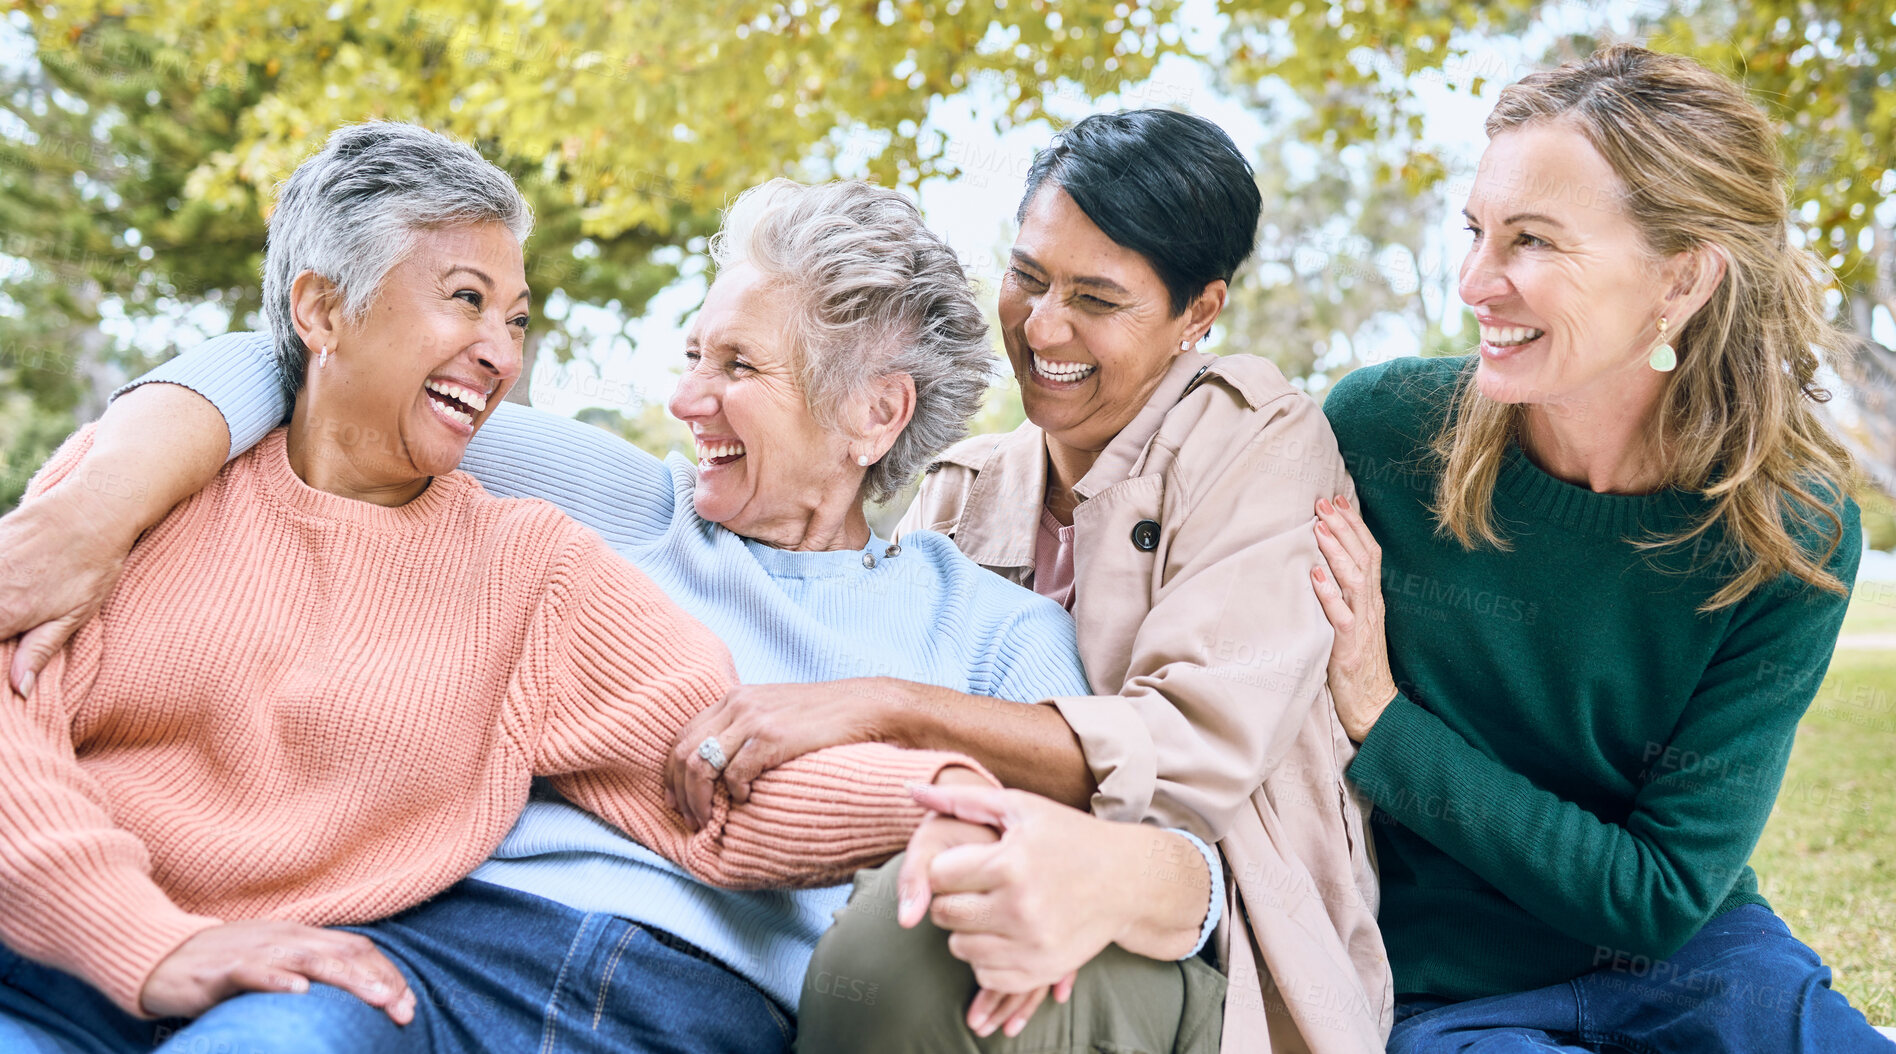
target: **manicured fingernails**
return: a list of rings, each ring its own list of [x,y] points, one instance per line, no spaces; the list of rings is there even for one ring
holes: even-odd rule
[[[1332,513],[1333,509],[1328,499],[1324,499],[1320,498],[1317,502],[1317,508],[1319,512],[1327,515]]]

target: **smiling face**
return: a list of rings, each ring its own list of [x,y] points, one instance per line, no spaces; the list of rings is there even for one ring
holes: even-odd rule
[[[1144,256],[1115,242],[1095,225],[1064,190],[1049,182],[1038,191],[1026,210],[999,293],[999,319],[1006,349],[1019,385],[1026,415],[1055,441],[1077,450],[1102,450],[1144,406],[1185,343],[1202,337],[1216,313],[1215,306],[1206,314],[1203,294],[1185,313],[1173,316],[1167,288]],[[1213,282],[1219,305],[1225,283]]]
[[[825,428],[811,413],[797,375],[796,353],[783,332],[791,291],[767,280],[752,264],[739,262],[720,271],[686,336],[686,368],[667,408],[692,430],[700,463],[693,501],[699,515],[742,536],[789,548],[830,547],[809,537],[813,523],[833,522],[859,510],[858,492],[864,473],[851,456],[849,437]]]
[[[1665,376],[1646,366],[1674,278],[1653,257],[1621,201],[1624,187],[1606,160],[1579,131],[1558,121],[1512,129],[1495,135],[1482,158],[1465,211],[1474,241],[1461,266],[1459,292],[1480,323],[1478,383],[1483,394],[1500,402],[1561,406],[1648,405],[1662,388]],[[1685,319],[1672,316],[1669,332],[1676,336]]]
[[[326,328],[306,329],[299,309],[299,331],[312,351],[296,413],[312,427],[305,431],[317,444],[336,445],[330,460],[347,464],[355,484],[384,492],[454,470],[470,438],[497,406],[521,372],[528,299],[521,244],[503,225],[492,223],[418,232],[413,250],[389,272],[363,318],[351,321],[334,308],[321,312]],[[326,366],[318,358],[325,343],[333,351]]]

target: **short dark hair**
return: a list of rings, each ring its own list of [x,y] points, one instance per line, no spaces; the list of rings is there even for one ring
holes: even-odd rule
[[[1058,185],[1109,238],[1145,257],[1167,287],[1174,317],[1183,312],[1210,281],[1230,280],[1255,247],[1262,200],[1250,165],[1226,132],[1208,120],[1176,111],[1150,108],[1090,116],[1058,134],[1050,145],[1035,156],[1016,218],[1020,221],[1043,184]]]

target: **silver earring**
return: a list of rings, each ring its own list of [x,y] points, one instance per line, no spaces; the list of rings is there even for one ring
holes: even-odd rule
[[[856,460],[858,465],[862,467],[867,467],[870,463],[870,458],[865,454],[859,454]]]
[[[326,344],[322,346],[318,362],[319,369],[325,367],[329,359],[329,350]]]
[[[1179,347],[1181,352],[1189,351],[1190,347],[1190,342],[1186,340],[1181,340]]]
[[[1668,319],[1662,315],[1658,321],[1659,340],[1650,351],[1648,363],[1651,369],[1661,373],[1673,371],[1677,364],[1675,348],[1665,339],[1668,327]]]

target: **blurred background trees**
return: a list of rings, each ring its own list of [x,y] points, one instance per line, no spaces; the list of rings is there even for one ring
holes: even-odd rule
[[[1026,164],[946,131],[945,112],[973,98],[993,133],[1053,127],[1098,105],[1172,105],[1245,120],[1266,204],[1258,255],[1240,278],[1214,346],[1269,355],[1316,393],[1352,366],[1402,353],[1458,351],[1472,339],[1453,291],[1457,224],[1487,103],[1498,86],[1617,38],[1688,53],[1740,78],[1781,123],[1796,175],[1797,234],[1836,270],[1835,316],[1864,342],[1839,371],[1838,419],[1886,488],[1896,483],[1896,372],[1883,345],[1896,341],[1896,1],[1568,0],[1159,0],[717,0],[703,5],[634,0],[556,6],[512,0],[292,0],[280,3],[12,0],[0,56],[0,510],[53,445],[132,372],[211,333],[255,324],[263,228],[272,188],[338,124],[375,116],[418,121],[471,141],[517,177],[539,214],[528,256],[542,384],[560,388],[563,408],[661,450],[676,440],[658,392],[599,380],[598,363],[627,351],[629,329],[680,287],[684,311],[719,209],[741,189],[773,176],[859,175],[913,188],[946,178],[1015,194]],[[968,267],[990,281],[1007,231],[992,230]],[[999,427],[1018,419],[1003,386],[983,424]],[[1150,87],[1190,67],[1204,93]],[[945,210],[929,217],[940,228],[963,219]]]

